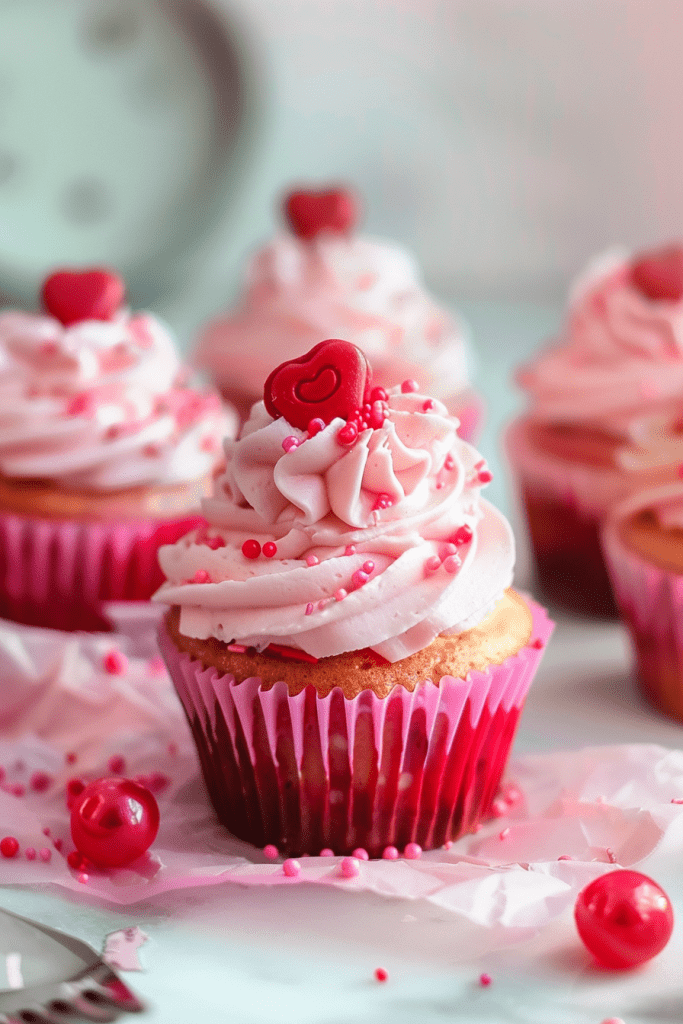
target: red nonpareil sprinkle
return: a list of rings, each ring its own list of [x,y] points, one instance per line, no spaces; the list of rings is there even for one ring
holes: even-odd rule
[[[121,775],[125,773],[126,767],[126,762],[122,755],[113,755],[109,760],[107,766],[109,771],[114,775]]]
[[[51,831],[50,827],[46,826],[42,829],[43,836],[44,834],[46,837],[50,837]]]
[[[216,550],[222,547],[227,546],[225,540],[217,536],[215,536],[206,539],[203,543],[207,546],[212,550]]]
[[[46,847],[39,850],[39,856],[41,860],[46,863],[50,862],[52,855],[52,851]]]
[[[206,570],[202,569],[198,569],[195,573],[192,582],[196,584],[205,584],[211,582],[211,578],[209,574]]]
[[[344,447],[352,447],[357,441],[359,432],[358,427],[355,421],[349,420],[346,424],[337,431],[336,439],[339,444]]]
[[[272,844],[267,844],[263,849],[263,853],[266,858],[270,860],[276,860],[279,856],[279,852],[276,846]]]
[[[103,660],[103,668],[108,674],[117,675],[121,675],[125,673],[128,667],[128,659],[119,649],[111,649],[105,656]]]
[[[316,664],[319,659],[312,656],[302,650],[292,648],[284,645],[274,644],[269,644],[263,653],[271,654],[288,659]]]
[[[353,587],[357,589],[363,586],[368,582],[369,576],[361,569],[357,569],[352,575],[351,580]]]
[[[367,417],[368,426],[374,429],[378,429],[383,426],[385,420],[388,414],[388,410],[386,404],[376,400],[372,405]]]
[[[242,552],[245,558],[253,560],[259,557],[261,553],[261,546],[259,542],[252,538],[245,541],[242,546]]]
[[[277,547],[275,543],[271,541],[269,541],[263,544],[262,551],[264,557],[269,558],[273,558],[277,553]]]
[[[26,792],[26,788],[22,783],[12,785],[9,789],[9,792],[13,795],[17,797],[23,797]]]
[[[229,652],[242,654],[247,652],[247,646],[240,644],[230,644],[226,646]]]
[[[306,555],[306,562],[307,566],[311,567],[319,565],[320,563],[319,557],[313,554]]]
[[[492,981],[491,976],[487,973],[481,973],[479,980],[479,984],[483,987],[487,987],[491,985]]]
[[[80,779],[75,778],[68,780],[66,786],[66,800],[67,808],[70,809],[73,803],[80,795],[85,788],[86,784]]]
[[[386,402],[388,399],[388,394],[384,387],[380,386],[376,386],[371,389],[370,395],[370,402],[372,403],[376,401]]]
[[[77,753],[73,752],[67,752],[65,756],[65,762],[70,765],[74,764],[77,760]]]
[[[310,420],[307,427],[307,431],[310,437],[314,436],[324,429],[325,423],[321,418],[317,417]]]
[[[347,545],[344,552],[345,555],[348,556],[354,555],[356,553],[356,549],[354,545]]]
[[[306,604],[305,615],[310,615],[313,613],[314,607],[313,603],[310,602]]]
[[[452,538],[453,543],[457,546],[462,546],[471,541],[473,534],[471,527],[467,524],[463,524],[455,533]]]
[[[67,857],[67,863],[70,868],[75,871],[82,871],[89,866],[89,863],[85,857],[77,850],[72,850]]]
[[[377,495],[377,498],[373,506],[373,511],[380,510],[385,510],[393,505],[393,500],[389,494],[382,492]]]
[[[53,781],[52,777],[47,773],[40,771],[36,771],[30,776],[29,785],[32,790],[36,792],[44,792],[49,788]]]
[[[435,408],[435,404],[432,399],[428,399],[423,403],[422,410],[423,412],[427,412],[431,411]]]
[[[483,484],[488,483],[492,481],[493,477],[492,473],[487,469],[482,469],[478,474],[478,478],[479,482]]]
[[[294,878],[299,876],[301,872],[301,866],[298,860],[287,858],[283,864],[283,872],[287,877]]]
[[[538,650],[542,649],[544,645],[542,640],[540,638],[536,638],[531,642],[530,646],[533,648]]]
[[[369,575],[374,571],[375,567],[375,563],[371,560],[366,560],[362,566],[362,570]]]
[[[55,849],[59,852],[61,852],[63,844],[63,840],[60,838],[58,838],[53,841],[53,845]]]
[[[66,410],[67,415],[72,416],[82,416],[91,414],[94,410],[95,405],[94,396],[89,392],[83,392],[73,396],[67,405]]]
[[[402,382],[401,387],[401,392],[405,394],[408,393],[415,393],[419,391],[419,386],[418,382],[413,379],[407,379]]]
[[[10,859],[15,857],[19,851],[19,844],[16,838],[12,836],[6,836],[0,840],[0,854],[5,858]]]
[[[383,968],[379,967],[375,969],[374,974],[375,979],[379,982],[386,982],[388,979],[388,972]]]

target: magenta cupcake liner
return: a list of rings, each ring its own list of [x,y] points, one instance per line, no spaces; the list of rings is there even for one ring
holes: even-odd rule
[[[411,841],[431,849],[472,829],[491,806],[505,766],[523,702],[553,627],[542,607],[529,600],[534,622],[531,643],[501,664],[463,678],[443,677],[438,687],[427,681],[411,692],[398,685],[382,700],[369,690],[347,700],[339,687],[321,699],[311,686],[292,698],[284,681],[264,690],[257,676],[236,683],[234,677],[204,666],[176,648],[162,623],[159,644],[194,735],[206,784],[219,819],[232,833],[259,846],[272,843],[287,854],[317,853],[327,846],[340,855],[360,846],[377,856],[387,844],[402,848]]]
[[[671,717],[683,722],[683,576],[645,561],[637,552],[630,550],[620,539],[618,527],[622,514],[621,508],[604,528],[602,537],[604,554],[607,562],[618,607],[631,636],[640,688],[648,701]],[[640,506],[645,508],[648,496],[647,492],[637,499]]]
[[[42,519],[0,512],[0,617],[28,624],[67,630],[107,630],[111,628],[100,607],[104,601],[148,600],[164,580],[156,558],[159,545],[173,543],[205,520],[196,515],[167,521],[143,520],[96,522]]]

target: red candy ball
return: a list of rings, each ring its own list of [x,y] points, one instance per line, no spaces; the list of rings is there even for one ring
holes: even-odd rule
[[[660,249],[639,254],[631,265],[631,278],[634,285],[645,297],[655,301],[679,301],[683,296],[683,247],[677,243]]]
[[[242,552],[245,557],[251,559],[257,559],[261,553],[261,546],[259,542],[254,539],[247,539],[242,546]]]
[[[575,907],[575,920],[581,939],[600,964],[610,969],[626,969],[636,967],[658,954],[668,942],[673,928],[673,912],[668,896],[653,880],[636,871],[619,870],[601,876],[588,885],[578,896]]]
[[[71,813],[71,832],[73,841],[79,853],[96,865],[103,867],[114,867],[128,864],[143,854],[153,842],[158,832],[160,815],[157,803],[151,792],[140,784],[124,778],[102,778],[91,783],[83,791],[73,805]]]

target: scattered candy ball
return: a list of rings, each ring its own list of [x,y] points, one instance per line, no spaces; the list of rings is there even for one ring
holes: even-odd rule
[[[117,867],[131,862],[143,854],[151,845],[156,837],[159,825],[159,809],[153,794],[145,787],[131,780],[122,778],[103,778],[90,783],[75,800],[71,812],[71,832],[73,841],[79,853],[96,865],[103,867]]]
[[[116,675],[120,675],[126,672],[128,664],[128,659],[122,652],[117,649],[111,649],[105,656],[103,660],[103,666],[105,671],[109,674]]]
[[[386,982],[388,978],[388,972],[383,968],[379,967],[375,970],[374,975],[375,979],[379,982]]]
[[[263,544],[262,551],[264,557],[269,558],[274,557],[277,553],[277,547],[275,543],[271,541],[269,541]]]
[[[50,862],[52,854],[51,850],[46,847],[40,849],[39,854],[41,861],[48,863]]]
[[[291,878],[298,877],[301,871],[301,866],[298,860],[289,858],[283,862],[283,872],[286,876]]]
[[[390,846],[385,847],[382,854],[382,858],[386,860],[394,860],[398,859],[399,855],[398,849],[394,846],[388,845]]]
[[[325,857],[325,858],[334,856],[334,851],[329,848],[322,848],[319,854],[320,857]]]
[[[0,854],[5,858],[10,859],[15,857],[19,851],[19,844],[15,837],[11,836],[6,836],[0,840]]]
[[[259,542],[252,538],[245,541],[242,546],[242,552],[245,557],[251,559],[257,559],[261,553],[261,546]]]
[[[404,857],[407,859],[420,859],[422,855],[422,848],[419,844],[411,842],[407,844],[404,850]]]
[[[610,969],[626,969],[636,967],[658,954],[668,942],[673,928],[673,913],[669,897],[653,880],[638,872],[627,870],[620,870],[607,873],[594,880],[579,894],[575,906],[575,920],[581,939],[600,964]]]
[[[367,851],[363,848],[357,848],[352,851],[352,856],[357,859],[367,861],[369,860],[369,855]]]
[[[278,858],[279,852],[276,846],[272,844],[268,844],[263,848],[263,853],[266,858],[270,860],[274,860]]]
[[[342,860],[340,868],[342,877],[349,879],[358,876],[360,868],[359,867],[359,860],[354,857],[346,857]]]
[[[487,987],[491,985],[492,981],[491,976],[487,973],[482,973],[479,978],[479,984],[483,987]]]

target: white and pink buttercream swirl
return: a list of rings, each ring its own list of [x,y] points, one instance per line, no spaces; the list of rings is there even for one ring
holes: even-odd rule
[[[610,253],[596,261],[579,281],[571,298],[567,324],[556,345],[546,350],[519,373],[519,382],[531,399],[531,415],[540,421],[578,423],[601,426],[618,436],[624,434],[633,418],[673,404],[680,408],[683,391],[683,300],[651,299],[641,293],[632,280],[630,259],[621,253]]]
[[[424,289],[414,260],[400,247],[375,239],[324,232],[310,240],[303,240],[290,233],[282,233],[251,258],[244,293],[237,310],[210,323],[200,336],[195,355],[197,364],[210,370],[219,384],[256,400],[270,371],[280,362],[292,358],[326,338],[345,338],[360,347],[372,362],[376,382],[384,385],[406,378],[415,378],[428,392],[449,403],[468,387],[467,348],[463,324],[439,307]]]
[[[480,496],[481,485],[491,477],[478,453],[457,435],[458,422],[441,402],[395,388],[390,391],[383,426],[362,431],[353,447],[343,447],[336,436],[345,421],[336,419],[312,437],[290,426],[283,418],[272,419],[259,402],[237,441],[226,443],[227,469],[203,509],[210,526],[159,550],[159,561],[167,580],[154,599],[181,607],[180,630],[184,635],[265,649],[271,643],[297,648],[318,658],[368,647],[393,663],[427,646],[438,634],[459,632],[482,621],[511,582],[515,547],[508,522]],[[242,548],[246,540],[256,541],[263,549],[259,558],[246,558]]]
[[[168,331],[152,315],[121,313],[111,321],[88,320],[66,327],[51,316],[11,311],[0,314],[0,473],[9,478],[54,480],[66,488],[107,492],[142,485],[167,485],[194,481],[211,472],[219,459],[222,436],[234,436],[236,417],[216,396],[184,386],[176,350]]]

